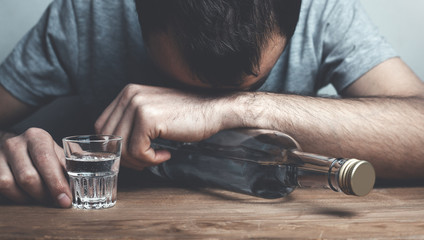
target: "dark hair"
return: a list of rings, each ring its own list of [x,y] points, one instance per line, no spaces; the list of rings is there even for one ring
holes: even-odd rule
[[[301,0],[135,0],[136,5],[144,40],[148,42],[151,35],[157,33],[168,33],[176,42],[177,46],[181,51],[191,70],[204,82],[216,86],[235,86],[241,84],[243,75],[257,75],[261,55],[261,51],[274,32],[286,37],[288,41],[293,35],[299,16]]]

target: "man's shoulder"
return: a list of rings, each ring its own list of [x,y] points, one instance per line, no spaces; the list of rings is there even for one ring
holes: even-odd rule
[[[130,6],[130,7],[134,5],[134,1],[132,0],[118,0],[120,1],[112,0],[100,0],[102,1],[96,0],[55,0],[51,3],[53,4],[57,4],[59,5],[68,4],[72,6],[76,9],[91,9],[96,8],[111,9],[116,9],[116,7],[126,7]]]
[[[68,8],[72,8],[76,13],[83,13],[94,17],[106,15],[112,16],[113,15],[120,15],[124,14],[128,12],[129,14],[133,9],[135,12],[135,4],[133,0],[100,0],[102,1],[94,0],[56,0],[53,4],[57,4],[58,6],[67,5]]]
[[[108,22],[101,22],[108,19],[113,20],[118,22],[122,19],[128,19],[128,15],[132,17],[136,14],[135,8],[135,4],[133,0],[62,0],[56,0],[52,2],[49,8],[49,11],[59,13],[59,18],[75,18],[73,19],[68,19],[68,21],[84,22],[88,22],[91,24],[85,26],[92,26],[97,24],[107,26]]]

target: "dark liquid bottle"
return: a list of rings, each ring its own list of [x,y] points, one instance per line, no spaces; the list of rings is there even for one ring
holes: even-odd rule
[[[302,152],[298,143],[291,137],[278,131],[259,129],[237,129],[223,131],[203,141],[191,143],[185,143],[156,139],[151,146],[156,149],[166,149],[170,151],[172,159],[154,167],[150,167],[150,171],[159,176],[186,184],[194,184],[209,187],[215,187],[265,198],[276,198],[283,197],[292,192],[297,187],[320,187],[330,189],[350,195],[363,196],[369,193],[373,187],[375,180],[375,172],[370,162],[354,159],[331,158],[309,153]]]

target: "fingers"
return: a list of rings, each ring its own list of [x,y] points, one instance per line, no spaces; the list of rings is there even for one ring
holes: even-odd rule
[[[4,196],[13,201],[22,204],[27,203],[31,200],[30,199],[19,187],[16,183],[8,164],[7,165],[6,158],[3,153],[0,152],[0,195]]]
[[[144,162],[139,159],[137,159],[131,155],[128,151],[129,142],[131,135],[132,126],[134,125],[134,110],[129,106],[128,106],[122,116],[113,133],[114,135],[121,136],[123,140],[122,149],[122,158],[121,163],[123,166],[137,170],[141,170],[148,166]]]
[[[58,159],[59,159],[59,162],[63,169],[64,171],[66,168],[66,163],[64,151],[61,147],[56,144],[54,144],[54,149]]]
[[[48,194],[44,188],[42,180],[37,171],[32,163],[25,145],[21,140],[20,142],[20,137],[17,137],[6,140],[3,147],[5,151],[5,155],[12,171],[15,180],[17,185],[24,191],[33,198],[40,202],[46,202]]]
[[[109,133],[105,133],[106,129],[104,129],[106,123],[111,116],[115,109],[118,102],[119,102],[122,95],[122,91],[109,105],[103,112],[97,120],[96,119],[95,125],[95,129],[97,133],[107,134]]]
[[[160,133],[150,132],[146,133],[146,129],[156,129],[153,127],[145,126],[150,123],[146,123],[144,124],[134,124],[132,131],[133,133],[129,140],[128,151],[132,156],[138,156],[143,159],[151,165],[156,165],[161,163],[170,159],[171,155],[169,151],[165,150],[154,150],[151,146],[151,140],[160,136]],[[141,122],[142,115],[143,114],[139,112],[135,115],[134,120],[136,122]]]
[[[167,160],[170,158],[170,154],[167,150],[156,151],[150,147],[150,140],[158,137],[156,124],[160,124],[149,117],[150,116],[156,117],[156,110],[152,111],[151,104],[161,105],[163,100],[156,96],[162,96],[170,91],[166,89],[131,84],[126,87],[105,110],[95,123],[96,132],[103,134],[111,134],[123,137],[122,156],[121,165],[139,170],[145,167],[155,165]],[[149,116],[143,116],[143,113],[147,107],[151,108],[147,111]],[[172,102],[172,95],[168,98]]]
[[[55,149],[57,144],[52,140],[33,143],[35,142],[30,142],[27,146],[34,164],[41,176],[43,180],[49,191],[51,197],[59,207],[71,207],[71,199],[70,201],[72,195],[67,181],[63,172],[63,166],[59,157]],[[46,138],[50,138],[48,135]]]
[[[95,124],[95,128],[98,133],[107,134],[112,134],[116,127],[116,126],[120,120],[123,113],[128,106],[134,96],[138,91],[137,85],[131,84],[126,86],[114,100],[105,110],[98,119]]]
[[[122,99],[124,95],[128,95],[128,90],[126,91],[122,91],[118,96],[107,108],[102,114],[96,122],[96,126],[95,127],[98,133],[103,134],[111,134],[122,137],[122,156],[121,165],[130,168],[137,170],[142,170],[147,166],[141,161],[136,159],[128,154],[127,149],[128,143],[128,139],[131,134],[134,112],[132,107],[131,109],[131,104],[128,104],[128,100]]]
[[[5,140],[0,151],[0,180],[2,183],[0,189],[0,193],[14,201],[19,202],[25,202],[30,197],[38,201],[47,203],[53,201],[60,207],[71,207],[71,194],[67,180],[63,171],[64,164],[63,153],[60,157],[59,148],[48,133],[40,129],[33,128],[28,130],[22,135]]]
[[[96,122],[95,127],[98,133],[105,134],[111,134],[121,136],[123,140],[122,151],[122,158],[121,163],[123,166],[138,170],[140,170],[155,163],[155,159],[150,157],[155,156],[153,149],[146,153],[139,154],[139,147],[132,143],[131,142],[131,136],[134,135],[141,134],[138,132],[134,132],[133,129],[134,125],[143,125],[143,122],[134,122],[136,112],[138,105],[137,103],[138,99],[137,94],[140,86],[134,85],[128,85],[105,110]],[[128,149],[129,145],[130,147],[138,150],[129,151]],[[144,143],[150,145],[150,140]],[[153,154],[150,152],[153,151]]]
[[[137,107],[136,100],[137,96],[134,96],[126,107],[123,113],[121,114],[119,122],[116,125],[113,121],[112,124],[109,119],[107,124],[111,124],[116,126],[112,133],[112,134],[123,137],[122,156],[123,158],[121,162],[122,165],[136,170],[141,170],[144,168],[155,164],[154,159],[150,158],[142,152],[141,155],[139,150],[144,146],[139,146],[131,142],[132,135],[145,135],[140,132],[134,131],[133,127],[137,125],[145,125],[142,120],[136,117]],[[150,141],[148,137],[148,141],[143,142],[150,146]]]

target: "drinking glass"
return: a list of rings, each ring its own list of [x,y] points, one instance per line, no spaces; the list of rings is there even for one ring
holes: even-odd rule
[[[74,208],[85,209],[100,209],[113,207],[116,203],[117,197],[117,183],[121,152],[121,144],[122,138],[117,136],[109,135],[80,135],[63,138],[63,144],[66,161],[66,169],[69,177],[70,187],[73,195],[72,204]]]

